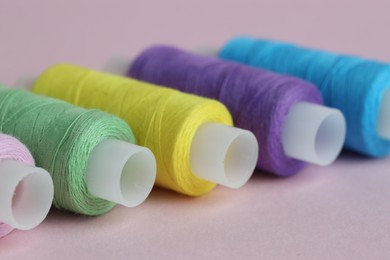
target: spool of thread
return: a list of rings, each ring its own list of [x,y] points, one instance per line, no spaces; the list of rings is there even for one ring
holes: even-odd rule
[[[346,147],[350,149],[369,156],[379,157],[389,154],[390,148],[390,65],[366,59],[303,48],[289,44],[246,37],[236,37],[228,42],[219,53],[219,57],[257,67],[271,70],[276,72],[293,75],[309,81],[316,85],[322,93],[326,105],[340,109],[346,117],[347,127]]]
[[[238,188],[245,184],[252,174],[257,160],[258,150],[256,139],[253,134],[248,131],[231,127],[231,116],[225,107],[219,102],[179,92],[171,89],[159,87],[151,84],[91,70],[72,65],[63,64],[54,66],[45,71],[35,82],[33,92],[63,99],[74,104],[89,108],[98,108],[116,115],[122,118],[131,125],[139,143],[151,149],[156,156],[157,164],[157,185],[191,196],[200,196],[210,191],[218,184],[233,188]]]
[[[239,127],[253,131],[260,145],[259,153],[258,168],[280,176],[289,176],[295,174],[302,169],[306,162],[324,165],[330,164],[340,152],[345,137],[345,125],[343,115],[338,111],[318,105],[323,103],[320,94],[316,88],[307,82],[295,78],[284,76],[238,64],[224,61],[215,58],[198,55],[167,46],[155,46],[145,50],[135,59],[131,66],[127,65],[127,75],[142,80],[161,85],[172,87],[182,91],[217,99],[226,105],[232,114],[235,124]]]
[[[0,131],[15,136],[29,148],[36,161],[37,165],[45,169],[51,174],[54,185],[54,206],[63,209],[86,215],[100,215],[114,207],[116,203],[131,207],[140,204],[149,194],[154,184],[156,167],[153,155],[148,149],[128,143],[135,143],[135,139],[128,125],[119,118],[100,111],[82,109],[62,101],[37,95],[23,90],[15,89],[9,89],[0,85]]]
[[[34,159],[28,150],[20,141],[13,137],[5,134],[0,134],[0,221],[4,222],[0,224],[0,239],[8,234],[15,228],[23,230],[32,229],[41,223],[45,218],[50,208],[53,198],[53,184],[49,173],[42,169],[34,166]]]

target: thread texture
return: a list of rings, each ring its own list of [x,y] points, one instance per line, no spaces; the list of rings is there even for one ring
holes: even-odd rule
[[[34,160],[31,154],[25,145],[23,144],[17,139],[11,136],[0,133],[0,161],[11,159],[31,166],[35,166]],[[0,239],[10,233],[14,228],[9,225],[4,223],[0,223]]]
[[[376,157],[390,154],[390,142],[380,137],[377,132],[378,113],[383,95],[390,87],[390,65],[362,58],[303,48],[290,44],[246,37],[236,37],[229,41],[220,51],[219,56],[224,59],[235,61],[253,66],[291,75],[310,81],[318,87],[322,94],[326,105],[337,108],[342,111],[345,116],[347,124],[347,133],[345,147],[363,154]]]
[[[182,93],[171,89],[159,87],[147,83],[82,68],[77,66],[63,64],[51,67],[39,77],[34,86],[34,92],[60,98],[77,105],[89,108],[98,108],[116,115],[122,118],[131,125],[135,135],[140,145],[147,147],[154,153],[157,163],[157,173],[156,184],[163,187],[188,195],[197,196],[207,193],[217,185],[197,177],[191,172],[189,160],[191,143],[197,129],[206,122],[214,122],[232,125],[232,120],[230,114],[224,106],[218,102]]]
[[[255,135],[259,144],[259,159],[257,164],[258,168],[280,176],[290,176],[302,169],[305,163],[286,156],[284,152],[281,139],[284,120],[290,109],[294,104],[300,101],[305,101],[322,104],[322,100],[320,94],[316,88],[307,82],[292,77],[279,75],[266,71],[253,68],[235,63],[223,61],[212,57],[207,57],[190,53],[169,46],[156,46],[144,50],[134,61],[129,70],[128,75],[135,78],[157,84],[167,86],[187,92],[216,99],[225,104],[232,114],[236,126],[252,131]]]
[[[10,89],[0,86],[0,130],[5,133],[13,135],[23,142],[30,150],[35,159],[37,166],[45,169],[51,174],[54,185],[54,206],[60,209],[64,209],[87,215],[99,215],[105,213],[115,206],[114,203],[96,197],[89,193],[86,185],[85,176],[89,157],[94,147],[102,141],[108,139],[115,139],[135,143],[135,139],[128,125],[120,119],[100,111],[83,109],[62,101],[37,95],[18,89]]]

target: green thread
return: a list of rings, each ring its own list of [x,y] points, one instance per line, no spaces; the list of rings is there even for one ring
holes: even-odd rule
[[[55,188],[54,203],[55,207],[87,215],[99,215],[107,212],[114,207],[115,203],[98,198],[89,193],[86,186],[85,177],[89,155],[95,146],[105,139],[115,139],[135,143],[135,138],[129,126],[122,120],[114,116],[98,110],[86,110],[62,101],[37,95],[23,90],[6,88],[0,84],[0,131],[14,136],[20,140],[29,148],[35,159],[37,166],[46,169],[52,176]]]

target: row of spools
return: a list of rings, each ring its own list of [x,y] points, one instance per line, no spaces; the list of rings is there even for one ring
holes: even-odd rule
[[[53,200],[54,207],[86,215],[99,215],[109,211],[117,204],[132,207],[139,205],[147,198],[154,184],[190,196],[198,196],[208,193],[218,184],[232,188],[239,188],[247,182],[255,169],[282,177],[296,174],[308,163],[327,166],[335,160],[343,147],[371,157],[386,156],[390,149],[389,97],[390,77],[389,65],[356,57],[346,56],[307,49],[288,44],[245,37],[237,37],[228,42],[214,57],[193,53],[167,46],[152,46],[133,59],[110,60],[105,68],[109,73],[96,71],[69,64],[58,64],[49,68],[36,78],[24,78],[14,85],[31,88],[33,92],[0,86],[0,129],[2,133],[0,155],[0,220],[5,223],[0,226],[0,235],[4,236],[14,228],[30,229],[38,225],[45,217]]]

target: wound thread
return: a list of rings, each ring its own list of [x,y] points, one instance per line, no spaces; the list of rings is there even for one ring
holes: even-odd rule
[[[170,89],[126,78],[95,71],[73,65],[62,64],[53,66],[40,75],[34,86],[33,92],[62,99],[80,106],[90,108],[98,108],[121,117],[130,125],[140,145],[147,147],[154,153],[157,163],[157,174],[156,185],[192,196],[200,196],[212,190],[216,184],[196,177],[192,172],[190,166],[190,149],[194,135],[199,127],[206,123],[212,122],[232,125],[232,119],[226,108],[219,102],[183,93]]]
[[[29,148],[36,161],[37,166],[45,169],[51,174],[55,188],[53,203],[55,207],[87,215],[99,215],[105,213],[114,207],[115,203],[98,198],[89,193],[86,185],[85,176],[89,157],[94,147],[105,139],[115,139],[135,143],[135,139],[130,129],[126,123],[118,118],[100,111],[83,109],[62,101],[33,94],[29,92],[17,89],[10,89],[0,85],[0,131],[15,136]]]
[[[238,64],[224,61],[211,57],[207,57],[186,52],[173,47],[165,46],[154,46],[143,51],[134,61],[128,71],[128,76],[138,79],[206,97],[217,99],[227,106],[233,117],[236,126],[254,132],[259,144],[259,159],[256,167],[279,176],[289,176],[297,173],[304,167],[305,163],[287,156],[284,151],[282,144],[282,130],[287,114],[296,103],[304,101],[314,103],[321,104],[322,100],[319,91],[309,83],[293,77],[284,76]]]
[[[286,43],[247,37],[237,37],[230,40],[219,52],[219,57],[224,59],[238,62],[260,68],[268,69],[277,72],[292,75],[309,81],[316,85],[322,94],[326,105],[340,109],[345,116],[347,124],[347,133],[345,147],[368,156],[378,157],[387,155],[390,151],[390,141],[383,138],[379,135],[377,130],[379,117],[379,111],[384,95],[390,88],[390,65],[388,64],[362,58],[309,49]]]

